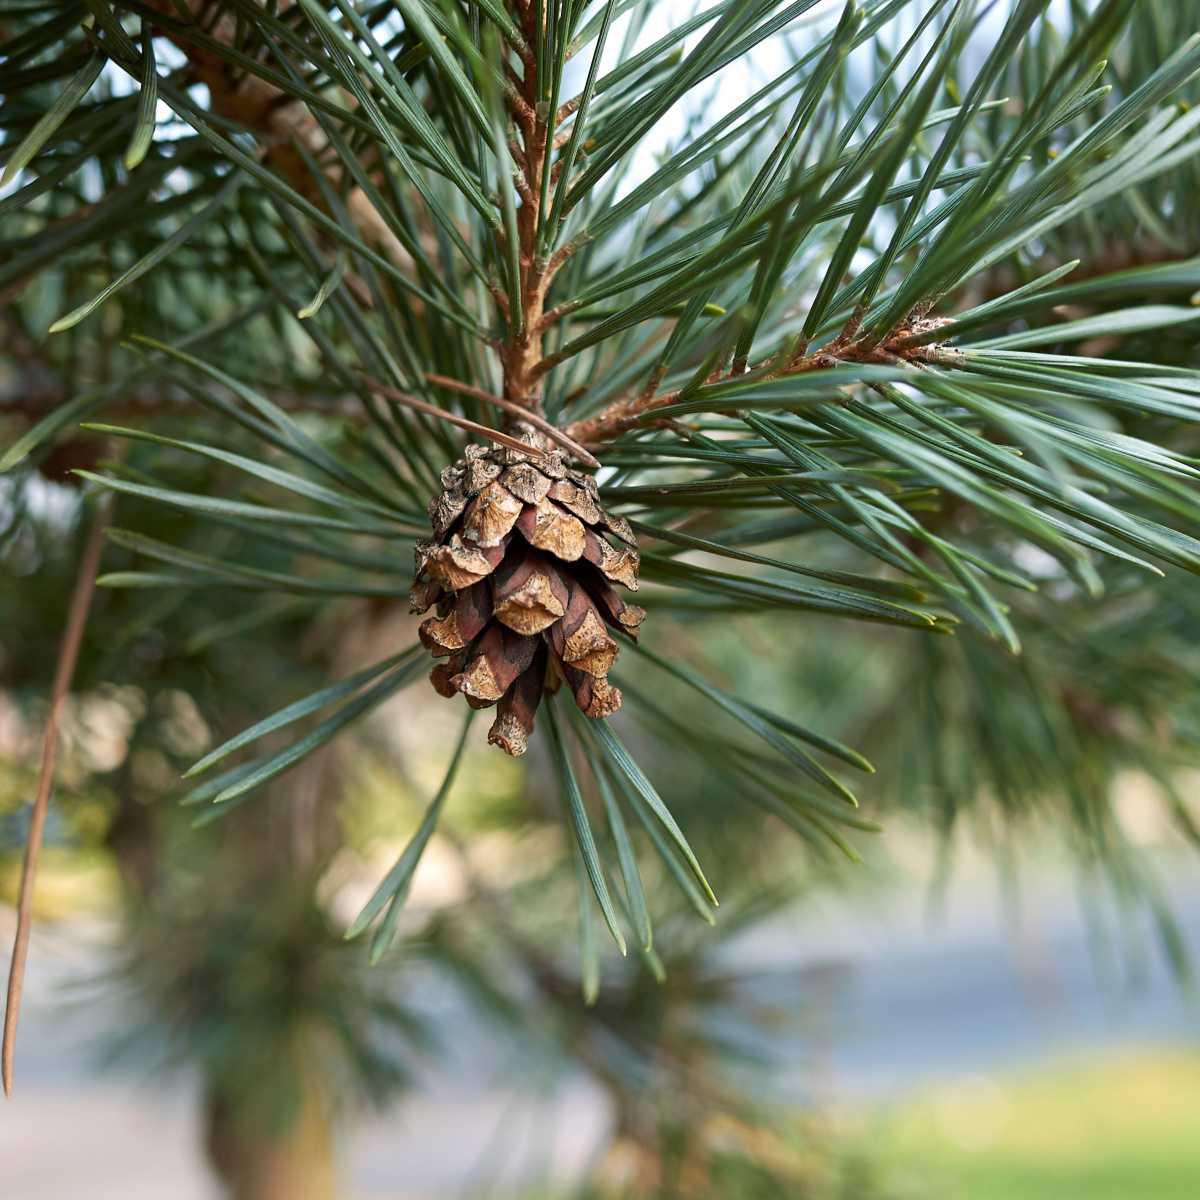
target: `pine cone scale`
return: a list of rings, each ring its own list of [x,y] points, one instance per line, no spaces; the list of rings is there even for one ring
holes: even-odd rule
[[[490,548],[501,545],[516,522],[522,515],[525,505],[496,479],[486,485],[467,506],[463,520],[462,536],[479,547]]]
[[[508,558],[495,575],[493,584],[494,612],[497,619],[515,631],[529,635],[540,633],[565,614],[569,595],[568,587],[559,573],[545,557],[529,547],[522,556],[519,550]],[[514,565],[511,570],[506,569],[511,561]]]
[[[575,561],[582,556],[585,544],[585,528],[581,521],[547,498],[533,506],[526,506],[516,523],[519,530],[529,544],[546,551],[565,562]]]
[[[500,478],[501,483],[514,495],[518,497],[526,504],[537,505],[548,495],[555,481],[529,463],[521,463],[506,468]]]

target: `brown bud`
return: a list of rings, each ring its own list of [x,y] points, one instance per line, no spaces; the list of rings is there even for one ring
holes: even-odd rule
[[[630,522],[605,513],[594,476],[568,466],[567,456],[538,430],[519,422],[508,429],[522,446],[467,446],[460,461],[442,473],[443,494],[429,506],[436,539],[418,546],[414,610],[424,612],[436,604],[436,614],[421,622],[421,640],[441,662],[430,677],[441,694],[461,693],[473,708],[499,705],[488,739],[513,756],[525,752],[542,692],[568,685],[579,708],[590,717],[605,717],[618,709],[622,697],[606,678],[619,652],[618,630],[635,638],[645,613],[622,599],[616,587],[636,589],[639,561]]]

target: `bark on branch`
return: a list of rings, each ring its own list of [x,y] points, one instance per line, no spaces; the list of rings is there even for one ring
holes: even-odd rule
[[[289,98],[269,81],[235,67],[215,52],[177,32],[173,23],[162,30],[187,58],[193,74],[209,88],[212,110],[254,132],[263,145],[263,160],[282,176],[294,189],[317,206],[325,207],[320,187],[295,145],[303,146],[315,162],[329,163],[324,169],[327,181],[339,193],[348,181],[321,126],[303,102]],[[411,264],[411,258],[367,194],[355,184],[345,188],[345,206],[361,237],[399,264]],[[212,0],[184,0],[197,28],[230,48],[236,45],[237,25],[233,16],[218,12]],[[146,0],[152,7],[178,22],[181,8],[172,0]],[[285,0],[280,9],[293,7]]]

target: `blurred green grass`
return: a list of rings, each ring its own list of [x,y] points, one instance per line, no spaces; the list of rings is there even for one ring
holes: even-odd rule
[[[1200,1200],[1200,1044],[1097,1052],[1085,1059],[1039,1064],[1027,1070],[969,1077],[907,1094],[882,1107],[828,1111],[799,1121],[787,1152],[711,1159],[703,1177],[693,1176],[689,1186],[649,1191],[621,1187],[571,1192],[539,1192],[523,1200],[744,1200]],[[789,1143],[767,1133],[762,1144],[777,1152]]]
[[[895,1196],[939,1200],[1194,1200],[1200,1197],[1200,1051],[1193,1047],[1124,1053],[1022,1075],[976,1078],[945,1086],[890,1107],[870,1139]]]

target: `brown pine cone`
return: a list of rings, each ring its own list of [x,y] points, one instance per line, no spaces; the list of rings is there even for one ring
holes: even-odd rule
[[[423,612],[436,605],[436,614],[421,622],[420,639],[440,662],[430,675],[435,689],[446,698],[461,692],[473,708],[499,706],[488,740],[515,757],[526,750],[543,690],[567,684],[585,715],[602,718],[618,710],[622,695],[606,680],[619,648],[608,627],[636,636],[645,610],[625,603],[612,584],[636,590],[639,560],[629,522],[603,512],[593,477],[568,467],[566,456],[538,432],[524,425],[514,433],[531,447],[528,454],[509,447],[468,445],[462,458],[441,473],[443,491],[428,506],[435,539],[417,545],[417,575],[411,593],[412,611]]]

